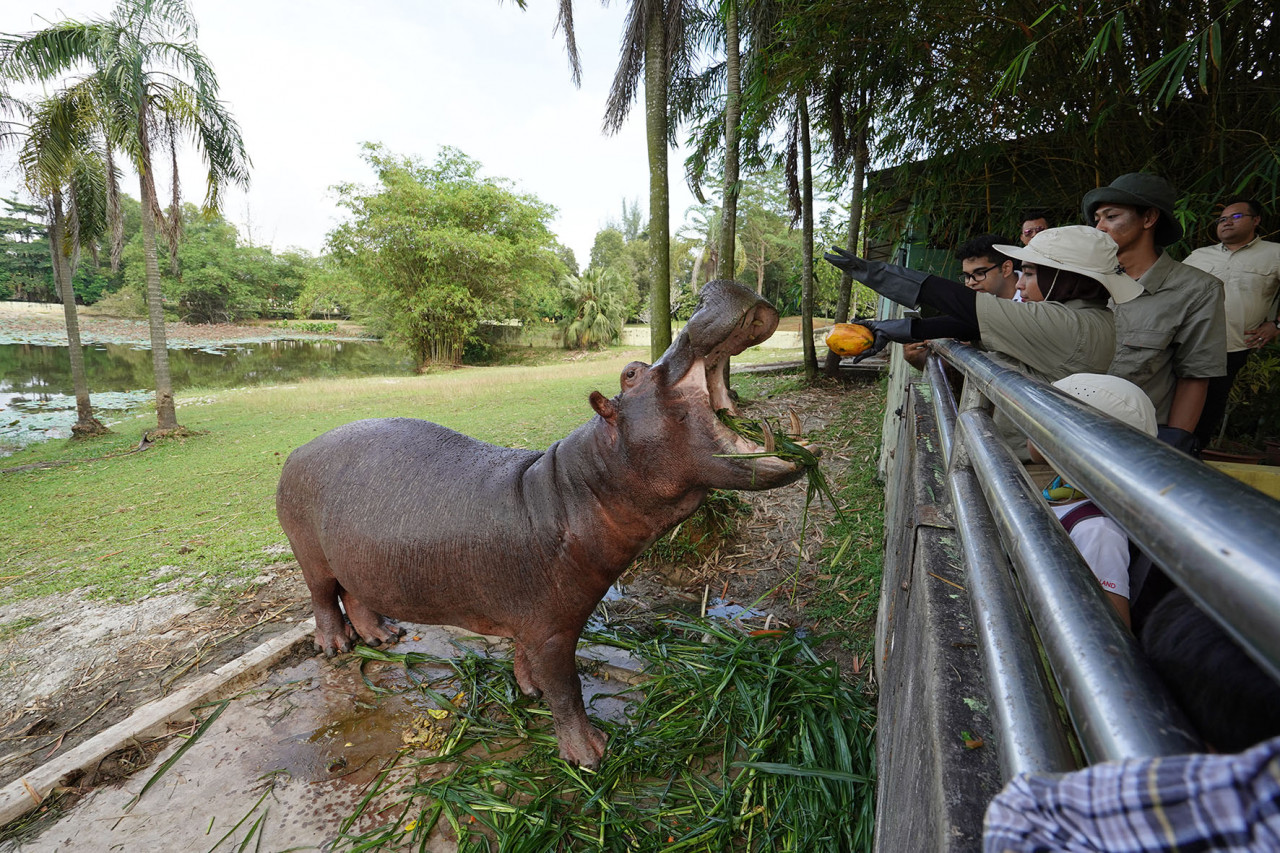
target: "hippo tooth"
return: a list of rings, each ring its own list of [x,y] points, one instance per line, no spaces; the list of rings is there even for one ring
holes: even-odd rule
[[[790,420],[791,428],[790,437],[794,439],[799,439],[803,432],[801,423],[797,414],[792,410],[788,410],[788,415]]]
[[[763,445],[766,452],[773,452],[775,449],[775,438],[771,428],[767,420],[762,419],[760,423],[763,433],[764,440]]]

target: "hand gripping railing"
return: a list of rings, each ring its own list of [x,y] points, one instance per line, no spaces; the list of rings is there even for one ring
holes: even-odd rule
[[[968,565],[970,595],[993,701],[993,721],[999,736],[1003,773],[1069,769],[1073,763],[1058,725],[1035,648],[997,538],[1012,560],[1020,590],[1081,743],[1090,761],[1191,751],[1202,748],[1109,604],[1057,519],[1038,496],[1024,470],[1002,442],[981,402],[958,412],[938,359],[931,355],[926,371],[948,465],[951,494]],[[935,341],[932,348],[966,375],[966,400],[986,397],[1032,438],[1054,467],[1100,506],[1274,676],[1280,676],[1280,503],[1045,385],[997,364],[970,346],[951,341]]]

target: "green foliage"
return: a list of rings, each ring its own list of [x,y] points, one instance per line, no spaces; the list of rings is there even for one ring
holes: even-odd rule
[[[614,343],[620,338],[622,326],[627,316],[628,287],[614,269],[599,270],[592,268],[579,277],[565,275],[561,283],[563,296],[562,319],[561,326],[565,347],[579,349],[598,348]]]
[[[483,319],[501,320],[513,313],[518,297],[542,284],[554,272],[562,268],[548,224],[555,210],[532,196],[515,193],[504,179],[480,178],[480,164],[454,148],[443,148],[433,165],[387,152],[381,145],[366,143],[363,157],[377,172],[379,184],[371,189],[345,183],[336,187],[340,203],[353,218],[330,233],[327,241],[334,255],[364,288],[368,306],[380,316],[391,336],[405,344],[422,367],[434,362],[459,363],[466,342]]]
[[[331,334],[336,333],[338,325],[336,321],[332,322],[308,321],[294,321],[283,320],[269,324],[269,327],[275,329],[286,329],[295,330],[306,333],[325,334]]]
[[[293,312],[298,318],[318,317],[352,317],[365,319],[368,313],[364,308],[367,300],[364,290],[349,270],[329,257],[322,257],[308,267],[301,287],[293,303]]]
[[[56,297],[53,282],[53,274],[44,209],[38,206],[21,203],[15,199],[3,199],[8,215],[0,216],[0,298],[15,298],[36,301],[53,301]]]
[[[204,214],[188,203],[184,208],[184,236],[178,248],[179,277],[169,275],[169,250],[162,246],[158,250],[166,308],[172,309],[181,320],[193,323],[233,322],[262,314],[273,305],[290,306],[301,289],[302,278],[314,261],[298,255],[276,257],[266,248],[243,245],[235,227],[216,214]],[[139,292],[145,292],[146,278],[143,235],[139,231],[124,249],[122,278],[125,285]]]
[[[1274,343],[1251,353],[1247,361],[1238,373],[1231,391],[1223,426],[1224,437],[1229,441],[1260,447],[1264,438],[1280,438],[1280,344]]]
[[[86,305],[94,304],[109,292],[111,286],[111,282],[102,269],[81,263],[76,271],[72,281],[74,293],[78,301]]]

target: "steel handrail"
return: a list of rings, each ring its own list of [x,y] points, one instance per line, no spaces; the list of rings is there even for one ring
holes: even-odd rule
[[[1101,507],[1273,677],[1280,680],[1280,503],[1051,387],[991,361],[975,348],[955,341],[934,341],[931,345],[1032,439],[1052,465]]]

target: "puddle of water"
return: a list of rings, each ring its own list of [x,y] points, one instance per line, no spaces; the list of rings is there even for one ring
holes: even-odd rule
[[[706,612],[707,617],[729,620],[762,619],[768,614],[733,602],[723,600],[719,598],[709,600]]]
[[[294,778],[314,782],[333,782],[364,787],[406,743],[406,737],[428,748],[431,737],[446,732],[451,722],[436,703],[415,685],[415,680],[427,683],[442,696],[454,697],[460,688],[448,667],[418,666],[410,677],[401,664],[368,662],[362,675],[358,662],[352,659],[327,660],[317,657],[271,675],[263,688],[265,712],[273,718],[272,729],[282,736],[262,746],[258,761],[260,773],[286,771]],[[584,697],[591,715],[615,721],[625,721],[629,696],[614,696],[630,688],[605,672],[582,674]],[[459,656],[463,652],[435,630],[420,626],[408,635],[419,634],[421,640],[405,639],[391,648],[395,653],[424,652],[439,656]],[[507,758],[517,758],[524,748],[524,740],[504,744],[489,743],[476,747],[488,755],[500,750]],[[481,640],[466,642],[466,647],[479,654],[508,654],[507,643],[490,645]],[[592,647],[592,658],[621,667],[634,666],[605,647]],[[432,775],[447,773],[451,766],[443,764],[420,769]],[[371,689],[365,677],[378,689]]]

